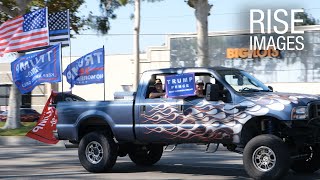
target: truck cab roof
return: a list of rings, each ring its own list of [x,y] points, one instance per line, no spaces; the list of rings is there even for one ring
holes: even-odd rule
[[[175,68],[166,68],[160,69],[148,70],[144,72],[147,73],[160,73],[158,72],[165,73],[169,73],[184,72],[186,70],[193,70],[199,72],[204,72],[204,71],[209,69],[211,70],[218,71],[223,70],[230,71],[234,70],[238,71],[241,69],[225,67],[221,66],[216,66],[214,67],[191,67]]]

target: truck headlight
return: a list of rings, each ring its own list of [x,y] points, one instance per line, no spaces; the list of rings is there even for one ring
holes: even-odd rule
[[[308,115],[308,113],[307,106],[301,106],[297,107],[294,107],[292,111],[292,118],[293,120],[297,120],[306,119]]]

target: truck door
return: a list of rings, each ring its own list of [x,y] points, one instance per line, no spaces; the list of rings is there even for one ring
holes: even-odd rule
[[[233,139],[234,132],[233,130],[236,125],[234,122],[234,116],[235,110],[233,102],[230,94],[221,94],[221,99],[214,101],[207,101],[205,97],[200,97],[196,96],[188,97],[178,100],[177,104],[179,112],[179,116],[177,118],[177,127],[178,131],[176,135],[177,136],[176,141],[179,143],[187,143],[200,142],[204,143],[215,142],[231,142]]]
[[[143,99],[140,99],[140,101],[136,106],[139,113],[139,117],[136,126],[136,131],[137,139],[146,142],[158,142],[169,143],[174,141],[174,133],[177,131],[176,126],[176,117],[178,116],[177,101],[176,99],[168,98],[155,98],[153,99],[147,98]]]

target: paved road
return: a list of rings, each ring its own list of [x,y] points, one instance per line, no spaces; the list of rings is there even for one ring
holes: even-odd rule
[[[79,162],[77,155],[77,149],[65,149],[62,145],[48,146],[39,145],[19,146],[0,145],[0,178],[3,179],[249,179],[243,168],[241,157],[240,155],[226,151],[219,151],[214,154],[204,152],[199,150],[183,149],[177,150],[173,152],[165,152],[163,158],[155,165],[151,167],[145,168],[138,167],[133,164],[128,157],[119,158],[111,173],[103,173],[99,174],[89,173],[83,169]],[[292,172],[290,172],[286,179],[301,179],[305,180],[310,179],[320,179],[320,172],[307,176],[297,175]]]

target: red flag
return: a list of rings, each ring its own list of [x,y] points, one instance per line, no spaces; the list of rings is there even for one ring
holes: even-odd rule
[[[56,130],[57,119],[56,108],[51,106],[50,106],[57,96],[58,95],[52,92],[47,102],[46,103],[40,118],[36,126],[25,135],[33,139],[49,144],[56,144],[59,140],[56,139],[53,134],[53,130]]]

